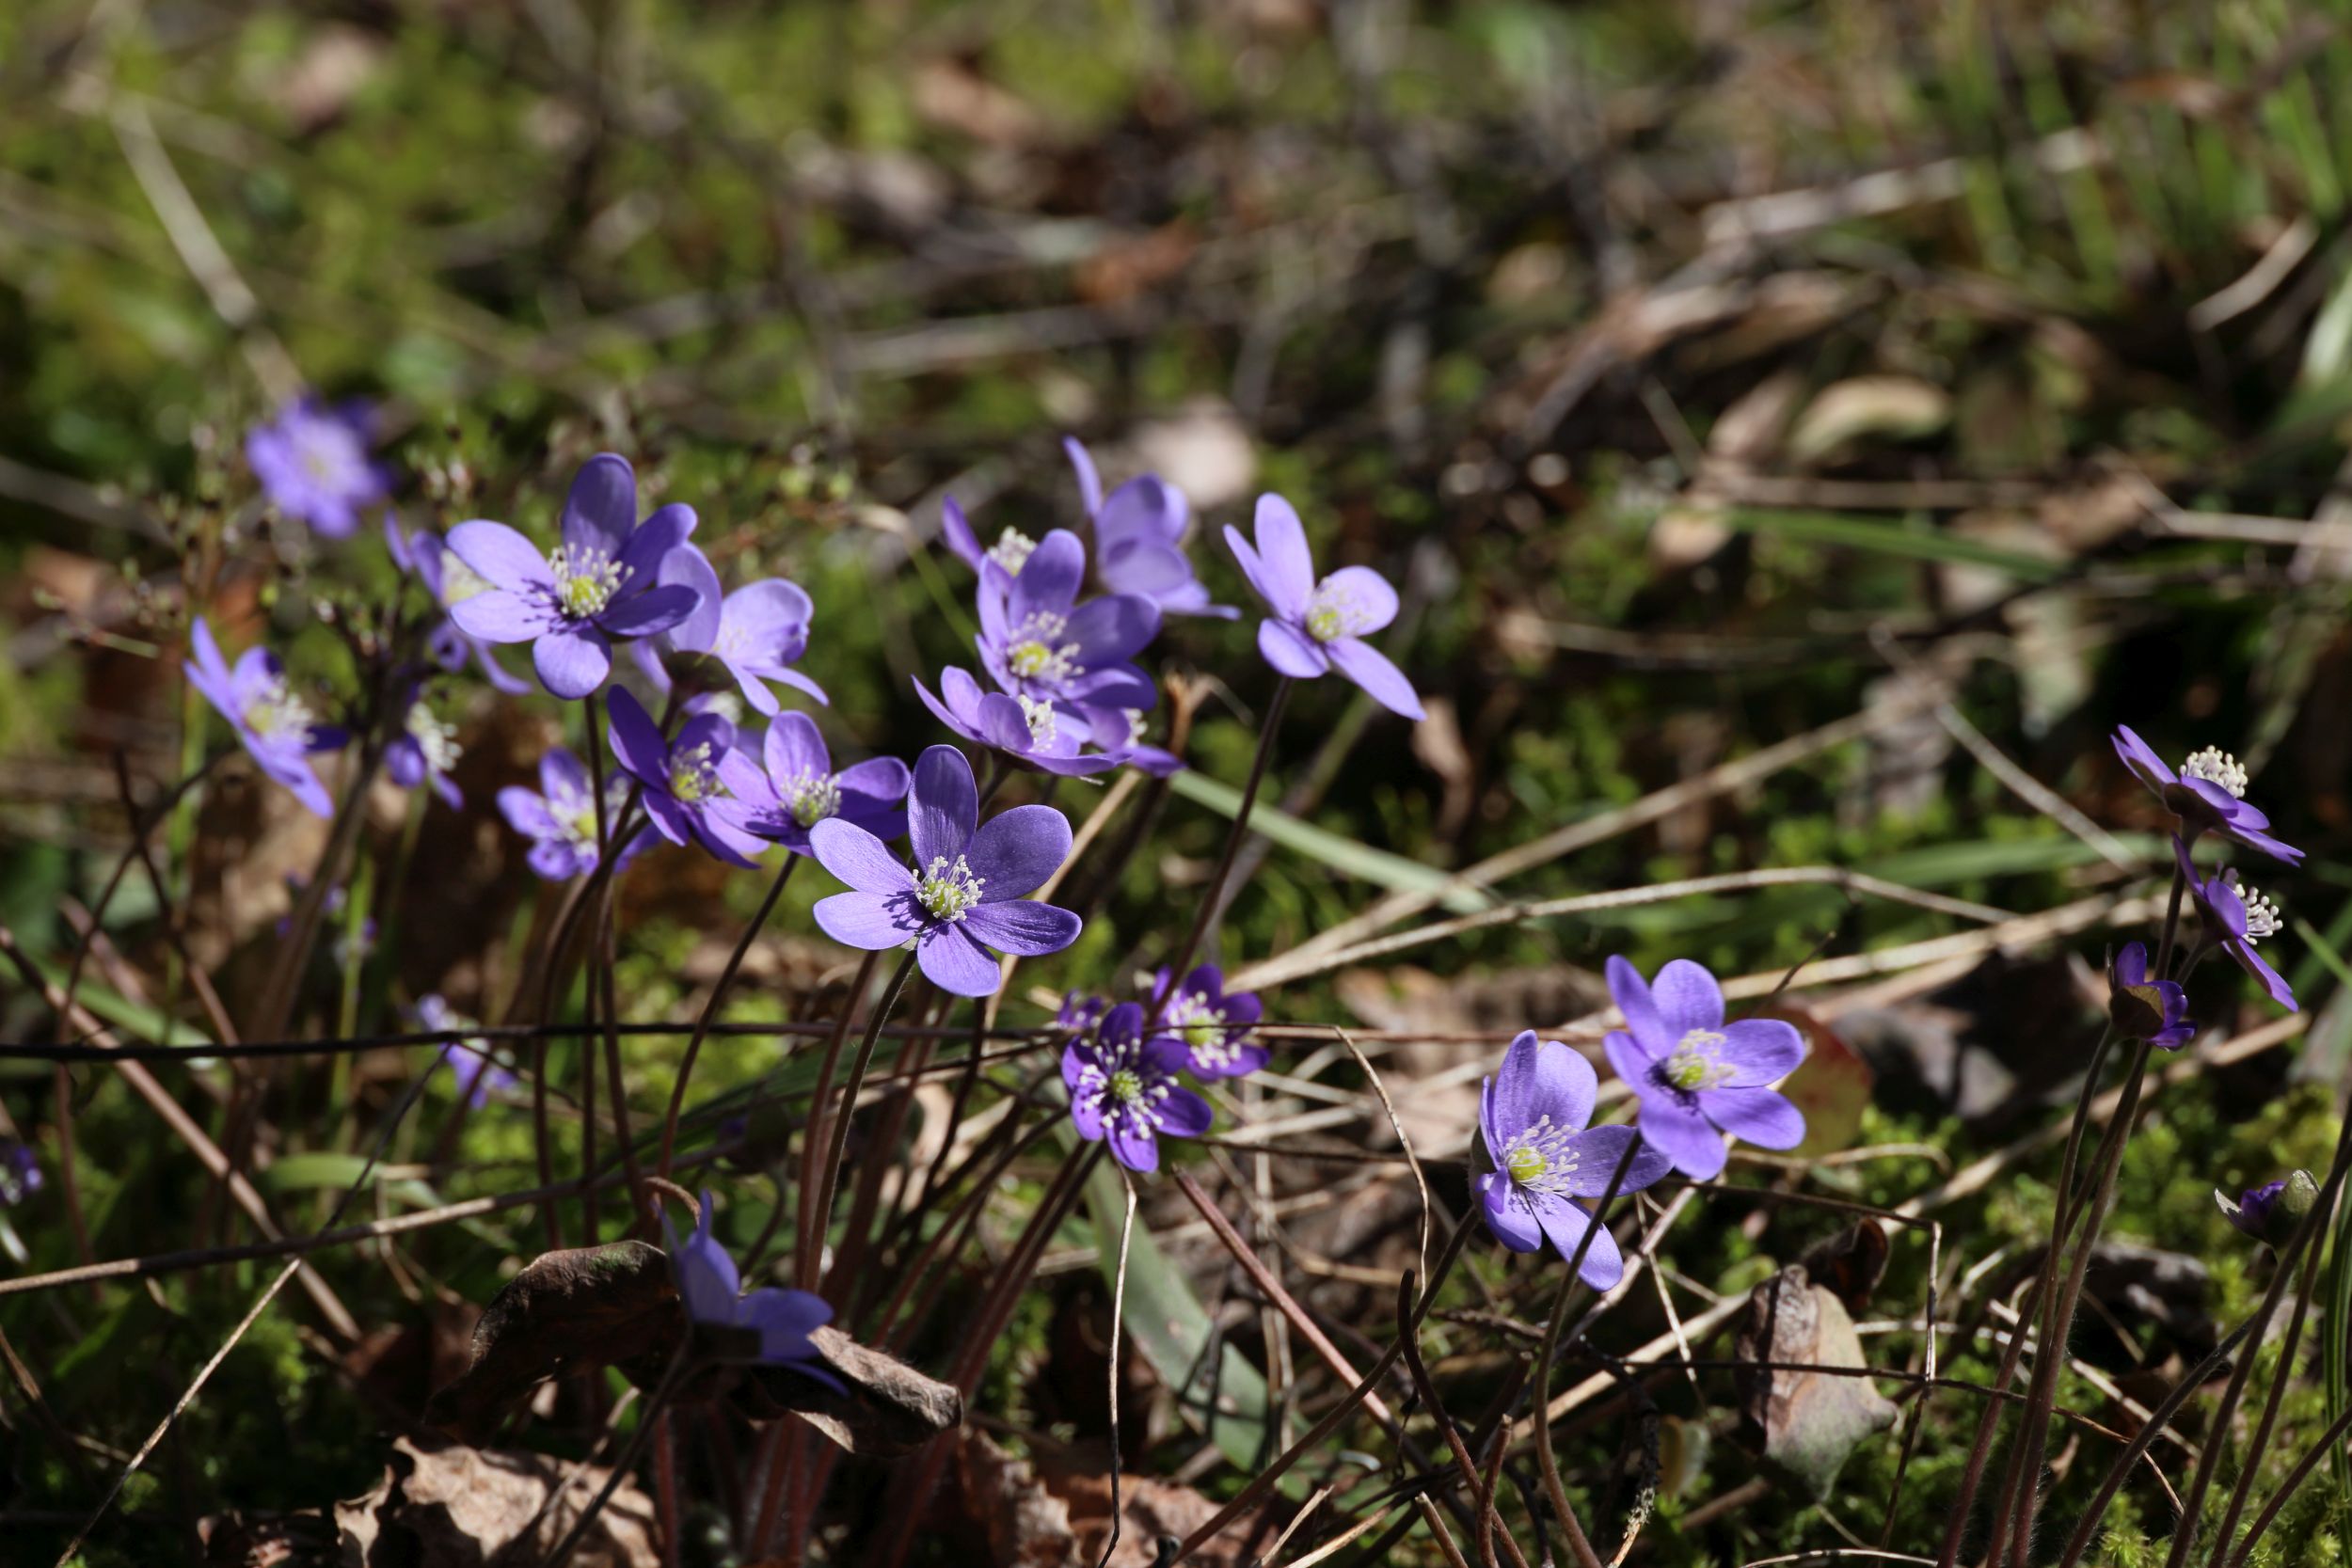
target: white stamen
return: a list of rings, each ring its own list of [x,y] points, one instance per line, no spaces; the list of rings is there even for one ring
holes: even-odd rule
[[[2278,906],[2268,897],[2243,884],[2233,883],[2233,890],[2245,905],[2245,940],[2249,947],[2281,930],[2284,925],[2282,914]]]
[[[1015,693],[1027,723],[1032,749],[1053,746],[1058,737],[1058,723],[1056,712],[1051,703],[1033,699],[1024,694]]]
[[[629,571],[605,551],[591,546],[566,545],[558,546],[548,559],[555,579],[553,594],[563,612],[574,619],[586,619],[604,610],[628,577]]]
[[[840,801],[840,792],[834,774],[803,771],[789,781],[781,792],[795,822],[804,830],[837,814]]]
[[[1514,1136],[1499,1155],[1499,1164],[1516,1185],[1544,1192],[1565,1192],[1581,1163],[1573,1143],[1580,1130],[1555,1125],[1548,1114]]]
[[[998,540],[986,553],[986,559],[994,562],[1008,573],[1017,575],[1037,547],[1036,542],[1017,530],[1008,527],[1001,531]]]
[[[919,874],[916,895],[919,904],[935,919],[953,922],[962,920],[971,908],[980,902],[980,891],[986,880],[972,872],[964,856],[959,854],[951,863],[944,857],[933,857],[928,869]]]
[[[1040,610],[1027,617],[1007,639],[1006,665],[1015,676],[1050,684],[1066,681],[1075,673],[1078,645],[1061,641],[1068,629],[1068,617]]]
[[[1686,1033],[1660,1070],[1670,1086],[1688,1092],[1716,1087],[1733,1075],[1735,1069],[1719,1058],[1727,1038],[1719,1032],[1696,1028]]]
[[[2218,785],[2233,798],[2243,798],[2249,781],[2246,768],[2231,754],[2210,746],[2192,754],[2185,760],[2180,770],[2183,777],[2207,781]]]
[[[1327,578],[1317,584],[1310,602],[1305,619],[1306,629],[1317,641],[1326,643],[1355,636],[1369,628],[1372,617],[1367,608],[1336,578]]]
[[[674,752],[670,760],[668,782],[671,795],[682,802],[691,804],[728,793],[720,780],[709,744],[706,742]]]
[[[273,679],[247,705],[243,716],[246,725],[261,737],[272,739],[289,736],[305,736],[314,721],[314,716],[305,702],[288,687],[281,675]]]

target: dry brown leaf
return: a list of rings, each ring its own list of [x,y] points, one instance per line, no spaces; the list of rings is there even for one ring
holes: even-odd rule
[[[1752,1432],[1760,1433],[1767,1465],[1801,1489],[1807,1499],[1826,1497],[1838,1470],[1858,1443],[1893,1424],[1897,1411],[1867,1378],[1822,1372],[1751,1369],[1741,1374],[1743,1419]],[[1859,1369],[1867,1366],[1850,1314],[1833,1291],[1812,1283],[1803,1265],[1791,1265],[1755,1289],[1736,1353],[1743,1362],[1763,1361]]]
[[[1792,460],[1808,465],[1826,459],[1852,442],[1867,437],[1896,441],[1915,439],[1945,428],[1952,415],[1952,398],[1944,388],[1910,376],[1877,375],[1851,378],[1826,388],[1807,405],[1790,432],[1788,445]]]
[[[402,1437],[380,1484],[361,1497],[335,1505],[342,1568],[480,1568],[512,1545],[516,1561],[542,1560],[565,1537],[611,1476],[610,1470],[531,1453],[485,1449]],[[570,1559],[573,1568],[656,1568],[655,1506],[645,1492],[625,1479],[598,1513]],[[553,1494],[578,1469],[562,1497],[550,1503]]]

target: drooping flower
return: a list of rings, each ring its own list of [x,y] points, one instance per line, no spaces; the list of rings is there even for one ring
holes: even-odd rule
[[[933,746],[917,759],[909,798],[909,833],[914,858],[912,871],[871,832],[837,818],[818,821],[810,832],[812,851],[828,871],[852,890],[818,900],[814,911],[820,927],[844,945],[877,951],[914,942],[923,973],[944,991],[973,998],[994,993],[1001,979],[989,949],[1027,958],[1060,952],[1078,938],[1082,921],[1070,911],[1025,898],[1057,870],[1071,848],[1073,833],[1063,814],[1043,804],[1014,807],[979,824],[977,784],[968,761],[953,747]]]
[[[403,789],[412,789],[425,783],[452,808],[462,808],[462,795],[447,775],[463,752],[455,739],[455,726],[433,715],[419,690],[412,690],[404,706],[400,730],[387,746],[384,755],[387,775]]]
[[[43,1188],[44,1178],[34,1150],[28,1144],[14,1138],[0,1139],[0,1207],[17,1207]]]
[[[320,816],[332,816],[333,802],[309,760],[310,755],[340,749],[348,737],[342,728],[317,723],[309,706],[288,683],[281,662],[273,652],[259,646],[246,650],[232,670],[226,662],[206,620],[199,616],[191,626],[192,659],[183,665],[189,681],[231,725],[246,751],[266,776],[289,789],[303,805]]]
[[[1579,1200],[1628,1194],[1655,1184],[1674,1167],[1668,1154],[1639,1140],[1635,1129],[1620,1125],[1588,1127],[1597,1092],[1597,1072],[1581,1053],[1525,1030],[1513,1039],[1498,1074],[1484,1081],[1480,1124],[1494,1169],[1481,1176],[1478,1184],[1487,1227],[1512,1251],[1534,1252],[1547,1242],[1565,1259],[1586,1247],[1578,1275],[1595,1290],[1609,1291],[1624,1276],[1622,1256],[1613,1237]]]
[[[806,651],[813,614],[813,602],[801,587],[784,578],[762,579],[723,595],[717,575],[700,550],[688,544],[672,552],[661,569],[662,581],[692,588],[698,598],[697,608],[675,626],[633,645],[640,664],[660,689],[669,691],[672,682],[662,656],[707,656],[718,661],[758,712],[773,717],[782,705],[767,683],[780,680],[824,705],[829,698],[811,677],[791,667]]]
[[[1088,735],[1083,726],[1064,726],[1062,710],[1049,700],[986,690],[964,669],[949,666],[941,671],[941,693],[935,694],[916,676],[914,683],[920,699],[942,722],[967,740],[994,750],[1015,766],[1062,776],[1085,776],[1118,767],[1117,757],[1102,752],[1079,753],[1080,741]]]
[[[489,683],[500,691],[516,695],[531,689],[528,683],[502,667],[485,640],[470,635],[445,612],[452,605],[488,590],[489,585],[451,552],[441,534],[428,529],[407,533],[394,512],[387,508],[382,523],[388,549],[399,569],[415,577],[444,612],[443,618],[428,636],[427,646],[437,665],[451,673],[462,668],[469,657],[478,659]]]
[[[331,407],[313,398],[305,398],[283,408],[273,420],[256,426],[246,435],[246,456],[268,499],[277,509],[328,538],[344,539],[357,530],[361,510],[384,500],[389,490],[389,472],[371,457],[370,412],[364,404],[352,403]]]
[[[511,1089],[518,1085],[519,1078],[493,1053],[486,1038],[473,1037],[445,1044],[438,1055],[452,1065],[457,1093],[473,1108],[480,1109],[492,1092]],[[479,1027],[478,1021],[455,1011],[437,992],[420,997],[408,1011],[417,1029],[455,1034]]]
[[[732,1332],[720,1336],[723,1355],[738,1333],[750,1353],[746,1359],[792,1370],[839,1392],[847,1391],[827,1367],[810,1337],[833,1319],[832,1307],[819,1297],[803,1291],[766,1286],[742,1295],[739,1267],[711,1232],[715,1210],[710,1193],[702,1193],[696,1227],[682,1243],[665,1213],[663,1223],[677,1287],[690,1323]]]
[[[1207,587],[1197,580],[1181,546],[1189,522],[1188,503],[1181,491],[1155,474],[1139,475],[1105,496],[1090,454],[1074,438],[1064,437],[1063,449],[1076,472],[1087,514],[1093,527],[1096,575],[1108,592],[1139,594],[1152,598],[1165,614],[1195,614],[1232,620],[1240,614],[1236,607],[1212,604]]]
[[[2273,1001],[2292,1012],[2299,1009],[2288,982],[2256,950],[2258,942],[2284,929],[2283,917],[2275,903],[2240,880],[2233,869],[2224,865],[2211,878],[2199,878],[2185,843],[2176,837],[2174,845],[2177,864],[2203,921],[2205,941],[2220,947],[2240,968],[2261,984]]]
[[[746,809],[729,781],[757,788],[757,766],[737,753],[735,725],[708,710],[691,715],[680,725],[675,741],[667,741],[638,700],[624,688],[615,688],[610,694],[608,737],[620,768],[642,785],[642,800],[655,828],[674,844],[697,843],[723,863],[749,867],[766,846],[743,827]]]
[[[1003,691],[1058,705],[1065,722],[1087,728],[1080,707],[1149,708],[1158,701],[1155,684],[1131,658],[1156,636],[1161,617],[1157,604],[1139,594],[1108,594],[1079,604],[1085,569],[1084,547],[1073,533],[1057,529],[1048,533],[1009,578],[984,577],[978,595],[980,629],[977,643],[984,668]]]
[[[1264,1068],[1271,1058],[1267,1047],[1248,1037],[1263,1015],[1262,1000],[1254,993],[1226,994],[1220,966],[1206,962],[1190,971],[1168,996],[1168,972],[1162,968],[1155,976],[1154,1006],[1160,1008],[1157,1033],[1176,1039],[1185,1047],[1191,1071],[1207,1080],[1237,1078]]]
[[[2277,1247],[2287,1241],[2299,1222],[2317,1202],[2319,1184],[2309,1171],[2297,1169],[2287,1177],[2247,1190],[2234,1201],[2219,1189],[2215,1189],[2216,1201],[2232,1226],[2246,1234]]]
[[[2187,1016],[2185,988],[2172,981],[2148,978],[2148,955],[2145,943],[2132,942],[2116,954],[2110,977],[2110,1018],[2119,1033],[2126,1037],[2143,1039],[2161,1050],[2178,1050],[2195,1037],[2196,1025]]]
[[[1256,547],[1230,524],[1224,536],[1252,586],[1272,613],[1259,625],[1261,655],[1280,673],[1302,680],[1319,677],[1335,669],[1393,712],[1417,721],[1426,715],[1404,673],[1363,638],[1387,626],[1395,617],[1399,601],[1392,586],[1368,567],[1343,567],[1317,580],[1302,522],[1287,499],[1269,493],[1259,498],[1255,519]]]
[[[797,855],[810,853],[810,831],[820,821],[836,818],[854,824],[885,842],[906,833],[905,800],[911,771],[896,757],[873,757],[835,772],[824,739],[814,720],[801,712],[784,712],[770,723],[763,745],[764,770],[755,784],[747,775],[737,794],[745,806],[742,827],[760,838],[781,844]]]
[[[2243,799],[2249,776],[2234,756],[2209,746],[2186,757],[2177,774],[2129,726],[2118,726],[2111,742],[2121,760],[2181,822],[2184,835],[2191,841],[2207,831],[2293,865],[2300,863],[2305,853],[2268,834],[2268,816]]]
[[[502,523],[478,520],[462,523],[449,535],[448,547],[491,587],[452,604],[451,613],[464,630],[491,643],[531,642],[538,677],[548,692],[564,699],[583,698],[602,686],[610,673],[612,641],[650,636],[673,627],[691,614],[701,599],[693,588],[660,579],[664,561],[689,538],[697,521],[691,508],[673,502],[638,523],[633,469],[617,454],[602,453],[585,463],[571,488],[561,515],[561,545],[546,557],[523,534]]]
[[[497,798],[502,815],[516,831],[533,841],[527,862],[537,875],[550,880],[563,880],[594,870],[599,858],[596,811],[590,774],[579,758],[565,748],[551,748],[540,764],[541,792],[512,785],[501,788]],[[628,779],[616,773],[606,781],[606,813],[609,829],[616,832],[628,791]],[[622,868],[651,843],[651,830],[640,829],[619,853],[616,869]]]
[[[1639,1097],[1639,1129],[1680,1171],[1695,1180],[1711,1180],[1723,1171],[1727,1158],[1724,1132],[1765,1148],[1788,1149],[1804,1141],[1804,1116],[1788,1099],[1768,1087],[1793,1070],[1805,1054],[1802,1037],[1793,1026],[1782,1021],[1753,1019],[1725,1023],[1722,990],[1707,969],[1687,959],[1672,960],[1660,970],[1654,990],[1623,957],[1612,957],[1605,967],[1608,983],[1628,1027],[1606,1035],[1603,1045],[1613,1067]]]
[[[1061,1065],[1075,1130],[1089,1141],[1106,1140],[1115,1160],[1130,1170],[1148,1173],[1158,1168],[1158,1136],[1197,1137],[1209,1131],[1214,1111],[1200,1095],[1181,1085],[1177,1075],[1188,1063],[1184,1042],[1165,1035],[1143,1038],[1144,1010],[1132,1001],[1110,1008],[1090,1037],[1074,1038],[1064,1047]]]

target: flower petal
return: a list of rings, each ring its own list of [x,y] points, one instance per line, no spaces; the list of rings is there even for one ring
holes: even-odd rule
[[[1695,1180],[1711,1180],[1723,1171],[1727,1155],[1721,1135],[1707,1117],[1669,1091],[1641,1092],[1640,1132],[1672,1162],[1674,1168]]]
[[[1639,1141],[1635,1128],[1614,1124],[1589,1129],[1570,1141],[1576,1157],[1576,1167],[1568,1181],[1569,1190],[1578,1196],[1598,1197],[1611,1193],[1613,1179],[1616,1179],[1615,1196],[1621,1196],[1651,1186],[1670,1173],[1674,1165],[1666,1154],[1645,1141]],[[1626,1161],[1629,1146],[1635,1149],[1620,1180],[1618,1176],[1619,1164]]]
[[[1751,1087],[1772,1084],[1795,1069],[1806,1054],[1803,1037],[1794,1026],[1783,1021],[1772,1019],[1743,1019],[1725,1024],[1720,1061],[1734,1070],[1723,1081],[1725,1087]]]
[[[475,594],[449,609],[449,617],[464,634],[488,643],[512,643],[531,641],[546,634],[555,623],[547,602],[521,593],[494,588]]]
[[[1346,604],[1346,627],[1350,636],[1363,638],[1383,629],[1393,622],[1399,608],[1398,594],[1388,579],[1375,570],[1363,566],[1345,566],[1329,573],[1317,586]]]
[[[1584,1254],[1578,1270],[1579,1277],[1594,1290],[1606,1291],[1620,1282],[1624,1274],[1622,1256],[1610,1231],[1579,1204],[1545,1193],[1534,1196],[1533,1208],[1548,1240],[1564,1259],[1574,1258],[1581,1246]]]
[[[1134,1117],[1121,1115],[1106,1124],[1109,1146],[1114,1158],[1123,1166],[1132,1171],[1148,1174],[1158,1169],[1159,1156],[1156,1141],[1149,1127],[1139,1124]]]
[[[957,748],[941,745],[928,748],[919,757],[914,772],[910,801],[910,834],[917,863],[928,866],[934,858],[951,861],[964,852],[972,838],[977,816],[977,788],[969,762]]]
[[[561,515],[561,536],[567,546],[596,549],[617,559],[636,523],[636,484],[630,465],[618,454],[607,452],[595,455],[582,466],[568,491]]]
[[[1083,582],[1086,560],[1084,547],[1076,535],[1064,529],[1051,530],[1035,547],[1013,578],[1008,605],[1010,623],[1016,626],[1033,613],[1068,615]]]
[[[568,701],[582,698],[598,689],[611,673],[611,655],[605,635],[594,626],[554,626],[537,638],[532,646],[534,667],[543,686],[552,694]]]
[[[2177,774],[2129,726],[2119,725],[2112,738],[2114,749],[2126,767],[2149,787],[2161,793],[2164,787],[2176,782]]]
[[[696,590],[680,582],[651,587],[643,592],[619,598],[596,616],[595,625],[613,637],[629,638],[645,637],[672,629],[691,617],[703,601]]]
[[[1304,528],[1295,508],[1284,498],[1269,492],[1260,497],[1255,509],[1254,531],[1261,570],[1260,591],[1279,617],[1295,621],[1303,617],[1315,587],[1315,575]]]
[[[798,710],[780,714],[769,724],[762,749],[763,761],[771,779],[782,784],[805,775],[826,776],[832,773],[831,758],[820,730],[811,717]]]
[[[1063,449],[1075,472],[1085,512],[1089,517],[1096,517],[1104,508],[1104,489],[1097,468],[1086,448],[1073,437],[1066,436],[1062,440]]]
[[[1170,1089],[1154,1113],[1158,1131],[1164,1134],[1186,1137],[1199,1137],[1209,1131],[1214,1121],[1214,1111],[1207,1100],[1192,1090],[1179,1086]]]
[[[1724,1006],[1722,990],[1709,971],[1688,959],[1673,959],[1660,969],[1651,990],[1667,1032],[1677,1041],[1692,1030],[1719,1031],[1724,1025]]]
[[[1390,711],[1417,722],[1426,717],[1425,711],[1409,680],[1394,663],[1369,643],[1356,638],[1342,638],[1327,645],[1327,652],[1333,666]]]
[[[898,896],[914,893],[917,881],[910,870],[876,835],[836,817],[819,821],[809,831],[811,851],[828,872],[854,890],[880,896]]]
[[[1050,806],[1032,804],[1003,811],[979,827],[964,851],[971,870],[984,879],[982,898],[989,905],[1019,898],[1039,887],[1061,866],[1073,845],[1073,832],[1063,813]]]
[[[1258,633],[1259,648],[1266,662],[1281,674],[1301,679],[1316,678],[1327,673],[1332,663],[1324,644],[1316,643],[1290,622],[1270,618],[1260,622]]]
[[[1804,1118],[1794,1103],[1776,1091],[1758,1087],[1728,1087],[1698,1091],[1698,1108],[1718,1126],[1744,1141],[1769,1149],[1788,1149],[1804,1142],[1805,1132]]]
[[[1020,957],[1037,957],[1061,951],[1075,942],[1083,927],[1079,916],[1068,910],[1018,898],[1008,902],[980,904],[968,911],[961,926],[970,937],[999,951]]]
[[[504,524],[482,519],[461,523],[452,530],[446,540],[447,548],[481,578],[495,587],[516,590],[533,587],[553,588],[554,577],[545,554],[519,531]]]
[[[1066,638],[1079,649],[1078,662],[1087,668],[1123,659],[1146,646],[1157,635],[1162,618],[1155,601],[1138,593],[1118,593],[1096,598],[1077,608],[1070,616]]]
[[[932,926],[918,938],[918,961],[924,974],[942,990],[955,995],[977,997],[994,994],[1002,978],[998,963],[980,949],[959,923]]]
[[[1507,1249],[1521,1253],[1535,1252],[1543,1243],[1543,1230],[1523,1195],[1502,1172],[1489,1172],[1481,1176],[1477,1186],[1487,1227]]]
[[[900,946],[924,928],[911,898],[908,895],[884,895],[853,890],[818,899],[812,910],[817,924],[829,937],[844,945],[869,951],[881,951]]]
[[[625,688],[615,688],[608,700],[608,741],[622,768],[644,783],[666,790],[671,751],[654,721],[636,696]]]

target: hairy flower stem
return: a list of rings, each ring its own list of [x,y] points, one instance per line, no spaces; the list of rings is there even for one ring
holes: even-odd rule
[[[2261,1458],[2268,1452],[2270,1439],[2284,1393],[2293,1379],[2296,1356],[2313,1291],[2323,1248],[2315,1236],[2307,1248],[2289,1327],[2280,1348],[2261,1417],[2247,1447],[2248,1461],[2243,1465],[2233,1485],[2217,1532],[2211,1562],[2214,1568],[2220,1568],[2261,1466]],[[2282,1259],[2278,1266],[2282,1274],[2288,1266]]]
[[[916,953],[910,948],[892,975],[868,1024],[842,1088],[838,1109],[831,1115],[828,1147],[818,1172],[819,1182],[812,1205],[814,1229],[795,1265],[815,1279],[823,1249],[823,1242],[857,1100],[884,1022],[899,1000],[916,963]]]
[[[797,1194],[794,1268],[796,1288],[814,1291],[821,1259],[821,1243],[817,1235],[818,1223],[812,1205],[820,1179],[818,1167],[825,1113],[834,1075],[859,1001],[865,996],[880,958],[880,951],[868,951],[842,999],[810,1099],[808,1118],[803,1130],[803,1157],[801,1180]]]
[[[1618,1194],[1643,1141],[1637,1136],[1629,1140],[1604,1192],[1594,1205],[1591,1219],[1567,1263],[1566,1275],[1537,1353],[1534,1374],[1534,1417],[1536,1453],[1545,1491],[1580,1568],[1603,1568],[1568,1500],[1560,1475],[1550,1435],[1550,1376],[1570,1304],[1581,1281],[1580,1271],[1596,1234],[1606,1222],[1607,1208]]]
[[[749,951],[771,913],[802,857],[788,851],[759,909],[745,928],[698,1017],[694,1030],[678,1067],[662,1130],[655,1174],[667,1178],[672,1168],[677,1127],[691,1074],[701,1048]]]
[[[1999,1561],[2001,1520],[2014,1517],[2010,1546],[2017,1568],[2028,1568],[2033,1528],[2040,1502],[2040,1475],[2058,1375],[2064,1367],[2071,1328],[2105,1213],[2110,1200],[2144,1085],[2151,1046],[2141,1040],[2132,1062],[2116,1115],[2102,1143],[2091,1180],[2092,1192],[2081,1208],[2082,1235],[2069,1243],[2070,1215],[2053,1239],[2052,1259],[2064,1252],[2072,1259],[2055,1304],[2043,1302],[2044,1334],[2039,1344],[2009,1479],[2004,1483],[2004,1506],[1995,1508],[1995,1537],[1987,1561]]]
[[[1241,800],[1218,862],[1184,942],[1168,968],[1171,982],[1179,982],[1190,969],[1222,905],[1224,888],[1241,844],[1249,832],[1249,824],[1294,682],[1286,675],[1279,680],[1269,705]],[[1176,990],[1176,983],[1170,983],[1153,1004],[1143,1027],[1143,1037],[1149,1038]]]
[[[2182,1520],[2173,1536],[2165,1568],[2181,1568],[2194,1545],[2202,1502],[2231,1430],[2231,1424],[2259,1355],[2250,1354],[2239,1359],[2206,1430],[2214,1435],[2204,1446],[2183,1502]],[[2344,1119],[2331,1164],[2316,1201],[2298,1223],[2273,1273],[2271,1281],[2254,1316],[2250,1342],[2259,1347],[2304,1246],[2314,1244],[2332,1210],[2352,1156],[2352,1116]],[[2248,1470],[2259,1468],[2260,1451],[2249,1450]],[[2282,1361],[2277,1375],[2283,1381],[2289,1370]]]

